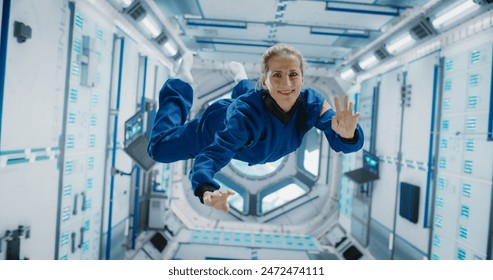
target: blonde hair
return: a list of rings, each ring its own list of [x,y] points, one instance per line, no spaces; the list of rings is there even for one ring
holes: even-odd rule
[[[283,56],[294,55],[299,59],[300,63],[301,75],[304,76],[304,61],[303,56],[299,50],[291,46],[284,44],[279,43],[279,44],[274,45],[265,51],[262,58],[261,65],[261,80],[263,81],[267,79],[267,75],[269,71],[269,67],[268,63],[272,57],[277,56]]]

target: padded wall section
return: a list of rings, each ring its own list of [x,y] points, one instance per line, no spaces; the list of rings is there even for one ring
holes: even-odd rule
[[[104,172],[107,140],[108,106],[110,95],[110,80],[112,59],[113,37],[112,32],[92,19],[89,11],[84,11],[76,6],[74,12],[73,33],[68,85],[68,97],[66,101],[67,111],[66,120],[61,205],[59,249],[58,259],[99,259],[102,215],[104,181]],[[76,246],[71,246],[74,241]]]
[[[7,43],[6,71],[1,122],[2,122],[0,154],[0,231],[2,238],[7,230],[14,231],[20,226],[30,229],[30,238],[21,237],[19,257],[33,259],[55,259],[56,227],[59,172],[57,162],[59,155],[59,138],[61,134],[65,80],[69,13],[66,1],[53,0],[41,1],[15,0],[11,2],[10,15],[8,41],[2,43]],[[33,37],[20,44],[13,35],[13,27],[15,20],[31,27]],[[0,259],[5,259],[6,241],[2,239]]]
[[[432,236],[432,251],[431,258],[436,259],[486,259],[490,222],[492,190],[493,150],[493,142],[487,140],[487,125],[489,120],[490,100],[492,92],[492,48],[491,33],[469,40],[465,43],[445,49],[444,77],[442,87],[443,91],[438,158],[438,171],[436,185],[436,196],[434,202],[434,228]]]

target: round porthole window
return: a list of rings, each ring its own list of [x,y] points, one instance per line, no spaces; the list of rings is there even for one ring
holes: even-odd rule
[[[285,162],[288,156],[285,156],[274,162],[272,162],[250,166],[249,167],[248,163],[233,159],[230,163],[230,165],[235,172],[241,176],[252,179],[259,179],[263,178],[268,177],[276,173],[281,169]]]

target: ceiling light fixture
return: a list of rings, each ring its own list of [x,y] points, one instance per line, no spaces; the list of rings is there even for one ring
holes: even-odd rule
[[[178,52],[178,49],[175,43],[170,40],[168,40],[163,46],[166,51],[167,51],[167,55],[171,57],[175,56]]]
[[[436,17],[432,22],[433,26],[438,29],[439,28],[449,25],[454,22],[462,18],[471,13],[481,6],[477,4],[472,0],[467,0],[459,5],[451,9]]]
[[[341,78],[342,78],[346,80],[350,78],[355,75],[355,71],[354,73],[353,69],[350,68],[345,70],[340,74]]]
[[[376,64],[378,61],[378,60],[375,55],[372,54],[372,55],[366,58],[359,62],[359,66],[363,69],[365,69],[365,70]]]
[[[147,15],[140,21],[145,28],[149,31],[153,39],[154,38],[155,38],[161,34],[161,30],[158,25],[158,24],[154,22],[149,15]]]
[[[133,0],[119,0],[121,3],[123,8],[126,8],[130,6],[133,2]]]
[[[391,42],[387,45],[386,46],[387,51],[392,54],[394,54],[401,50],[402,50],[411,45],[416,41],[409,33]]]

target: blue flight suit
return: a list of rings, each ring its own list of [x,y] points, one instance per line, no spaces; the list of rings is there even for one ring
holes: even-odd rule
[[[218,183],[213,180],[215,174],[234,158],[246,162],[251,165],[272,162],[294,151],[301,145],[304,134],[314,126],[324,132],[331,148],[337,152],[348,153],[358,151],[364,144],[364,134],[358,123],[354,139],[343,139],[331,129],[331,120],[336,111],[330,109],[321,116],[319,115],[325,98],[311,88],[303,89],[293,109],[286,115],[264,89],[257,89],[251,80],[242,80],[233,89],[231,99],[221,99],[210,105],[205,111],[186,123],[187,117],[192,105],[193,97],[193,89],[189,84],[177,79],[169,79],[162,87],[159,97],[159,107],[152,130],[148,150],[149,154],[155,161],[167,163],[195,158],[194,163],[189,175],[195,195],[201,198],[204,191],[219,189]]]

